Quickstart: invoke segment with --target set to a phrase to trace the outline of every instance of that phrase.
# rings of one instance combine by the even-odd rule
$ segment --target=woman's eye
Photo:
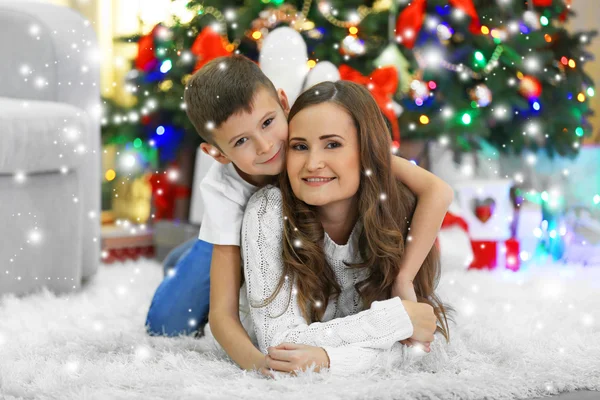
[[[241,145],[247,141],[248,139],[244,137],[244,138],[239,139],[235,144],[234,147],[237,147]]]
[[[339,147],[341,146],[340,143],[336,142],[331,142],[327,144],[326,148],[330,149]]]
[[[304,144],[295,144],[297,145],[292,145],[291,148],[298,151],[305,150],[307,149],[307,146]]]
[[[265,120],[263,124],[263,128],[265,128],[271,124],[274,119],[275,118],[270,118],[266,120]]]

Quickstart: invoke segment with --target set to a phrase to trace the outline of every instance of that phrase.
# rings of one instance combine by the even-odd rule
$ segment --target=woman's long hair
[[[338,105],[352,117],[357,131],[360,148],[361,177],[357,194],[358,212],[363,225],[357,241],[362,262],[347,266],[367,270],[366,278],[356,284],[356,289],[360,295],[365,309],[370,307],[372,302],[389,299],[394,282],[402,262],[409,228],[416,206],[416,197],[408,188],[394,177],[391,170],[391,138],[384,118],[378,106],[367,89],[350,81],[322,82],[304,92],[295,102],[289,114],[288,121],[292,120],[296,114],[307,107],[328,102]],[[323,249],[324,230],[317,216],[317,207],[306,204],[294,195],[285,168],[279,180],[283,201],[284,227],[283,260],[284,268],[281,280],[270,299],[274,298],[283,285],[286,276],[295,281],[298,290],[297,297],[302,313],[309,323],[321,320],[330,298],[338,296],[341,292],[333,270],[327,262]],[[447,309],[435,294],[440,275],[440,259],[437,247],[433,246],[413,282],[418,301],[432,305],[438,321],[438,330],[449,341],[449,331],[446,315]],[[298,239],[302,242],[302,247],[294,247],[293,242]],[[379,196],[383,193],[388,197],[382,201]]]

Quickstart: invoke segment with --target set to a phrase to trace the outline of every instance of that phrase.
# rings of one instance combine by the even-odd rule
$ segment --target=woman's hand
[[[417,302],[417,297],[415,292],[414,285],[412,280],[404,279],[399,275],[396,280],[392,289],[392,297],[399,297],[403,300]],[[426,353],[430,352],[430,342],[420,342],[410,338],[404,340],[400,341],[400,343],[409,347],[413,347],[414,346],[422,348]]]
[[[326,352],[323,348],[308,345],[291,343],[283,343],[277,346],[268,348],[268,353],[266,356],[266,364],[267,368],[274,370],[293,374],[298,370],[305,370],[313,365],[316,365],[314,372],[320,372],[320,368],[329,368],[329,358]]]

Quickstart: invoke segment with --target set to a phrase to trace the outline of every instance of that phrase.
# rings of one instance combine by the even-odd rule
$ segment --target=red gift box
[[[520,265],[519,256],[519,241],[513,238],[503,241],[471,241],[473,253],[473,260],[469,268],[472,269],[484,269],[505,268],[515,271],[519,270]]]

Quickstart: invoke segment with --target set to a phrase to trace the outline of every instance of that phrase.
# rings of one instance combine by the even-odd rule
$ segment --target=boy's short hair
[[[277,92],[273,84],[261,70],[258,65],[246,57],[239,55],[233,55],[217,58],[207,63],[190,78],[186,86],[184,97],[187,115],[196,129],[201,138],[212,145],[216,145],[211,130],[217,128],[231,116],[242,111],[252,113],[252,101],[257,90],[261,87],[271,91],[279,103]]]

